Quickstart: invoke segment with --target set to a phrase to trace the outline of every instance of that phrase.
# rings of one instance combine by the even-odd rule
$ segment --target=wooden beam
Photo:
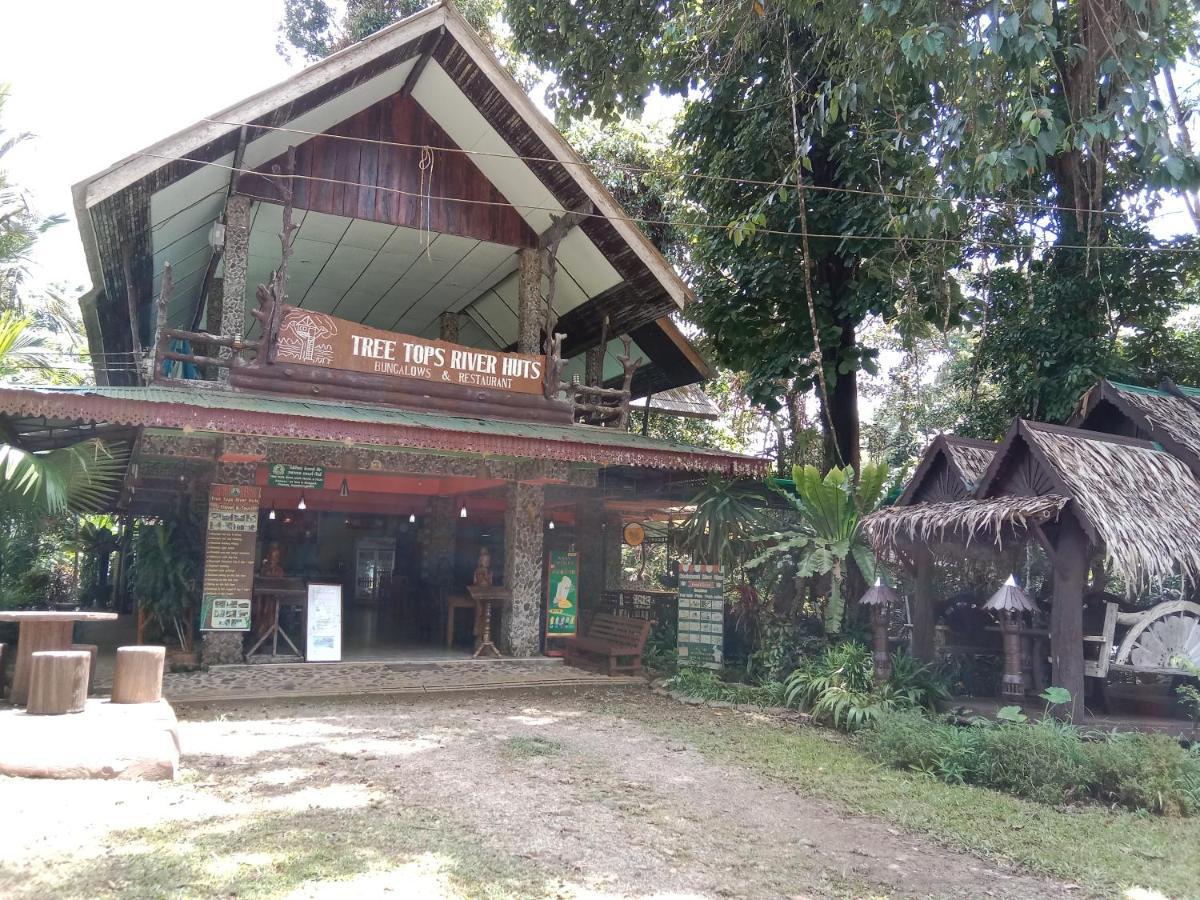
[[[413,67],[408,74],[397,95],[401,99],[410,96],[425,68],[428,64],[442,38],[445,34],[445,26],[443,25],[423,39],[421,53]]]
[[[1072,722],[1079,723],[1083,717],[1084,703],[1083,597],[1086,589],[1089,558],[1089,543],[1087,535],[1074,515],[1062,516],[1059,524],[1053,573],[1054,583],[1050,619],[1052,674],[1052,683],[1069,691],[1071,695],[1069,714]]]
[[[566,212],[560,216],[550,215],[552,223],[539,237],[538,245],[540,249],[548,249],[556,246],[574,228],[593,215],[594,207],[590,200],[585,200],[575,208]]]

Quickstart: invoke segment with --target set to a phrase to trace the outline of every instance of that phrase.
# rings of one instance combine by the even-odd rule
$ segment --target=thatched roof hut
[[[1081,398],[1070,424],[1081,429],[1138,438],[1155,442],[1184,462],[1195,475],[1200,476],[1200,392],[1193,388],[1182,387],[1166,381],[1158,388],[1147,388],[1101,380]]]
[[[913,476],[895,505],[908,506],[916,503],[941,502],[962,499],[971,495],[993,457],[998,443],[942,434],[934,438],[925,450]]]

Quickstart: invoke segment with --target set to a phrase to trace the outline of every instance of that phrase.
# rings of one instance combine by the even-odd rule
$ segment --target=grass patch
[[[791,785],[804,794],[832,802],[852,812],[877,817],[907,829],[930,835],[945,845],[995,860],[1014,862],[1030,871],[1076,882],[1096,894],[1110,895],[1135,886],[1152,888],[1174,897],[1196,897],[1200,888],[1200,819],[1176,819],[1091,808],[1060,810],[977,787],[945,784],[929,777],[896,771],[873,763],[847,739],[823,729],[788,727],[736,715],[721,716],[677,708],[674,714],[663,715],[662,707],[630,705],[610,708],[613,714],[637,718],[648,728],[666,737],[687,742],[714,760],[736,764]]]
[[[257,898],[280,897],[315,886],[341,882],[358,882],[353,889],[359,896],[375,896],[384,883],[398,896],[432,896],[506,898],[554,896],[556,880],[527,859],[515,859],[429,810],[374,805],[352,809],[313,808],[302,812],[212,818],[196,822],[174,822],[160,827],[116,832],[106,839],[109,848],[102,857],[41,860],[28,872],[0,865],[0,895],[14,898],[53,897],[65,900],[133,896],[145,900],[220,897]]]
[[[505,751],[512,756],[521,758],[554,756],[558,754],[564,749],[560,741],[539,736],[515,736],[505,739],[504,744]]]

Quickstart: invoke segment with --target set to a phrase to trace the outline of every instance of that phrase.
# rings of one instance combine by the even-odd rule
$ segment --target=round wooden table
[[[0,622],[19,622],[18,650],[10,696],[10,701],[15,705],[25,705],[28,699],[31,658],[34,652],[53,650],[69,650],[73,642],[73,625],[79,621],[112,621],[118,618],[117,613],[89,611],[70,611],[19,610],[15,611],[0,611]]]

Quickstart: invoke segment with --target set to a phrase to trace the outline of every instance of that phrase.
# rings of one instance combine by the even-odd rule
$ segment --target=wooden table
[[[478,608],[477,617],[482,620],[482,634],[476,634],[476,647],[473,657],[477,658],[485,652],[489,652],[498,658],[502,656],[493,641],[491,634],[491,619],[492,601],[511,603],[511,590],[505,587],[488,585],[474,585],[467,588],[468,593]]]
[[[25,705],[28,700],[31,659],[34,652],[54,650],[69,650],[73,642],[73,627],[75,622],[86,621],[112,621],[118,618],[117,613],[88,611],[70,611],[19,610],[15,611],[0,611],[0,622],[19,622],[18,651],[10,696],[10,701],[15,705]]]

